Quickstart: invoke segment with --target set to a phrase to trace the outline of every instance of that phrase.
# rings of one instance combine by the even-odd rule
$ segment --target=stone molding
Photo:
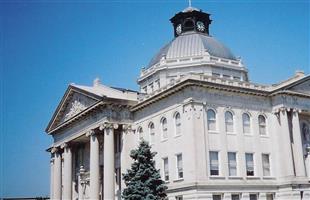
[[[118,129],[119,125],[116,123],[105,122],[99,126],[99,130],[101,131],[105,129]]]

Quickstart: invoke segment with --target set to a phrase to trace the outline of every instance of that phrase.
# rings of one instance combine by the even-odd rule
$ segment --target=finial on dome
[[[96,78],[95,78],[93,82],[93,86],[99,86],[101,83],[100,79],[98,77]]]

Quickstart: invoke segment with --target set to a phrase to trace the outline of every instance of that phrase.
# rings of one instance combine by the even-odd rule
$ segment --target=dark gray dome
[[[149,64],[148,67],[152,66],[160,61],[163,56],[167,59],[177,59],[187,57],[196,56],[200,56],[205,55],[205,52],[208,52],[212,56],[223,58],[227,59],[236,60],[236,58],[228,48],[214,38],[208,35],[195,32],[183,34],[175,38],[161,49],[152,59]]]

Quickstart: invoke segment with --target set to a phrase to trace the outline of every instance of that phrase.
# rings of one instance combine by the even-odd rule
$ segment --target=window
[[[177,113],[175,115],[175,132],[176,130],[175,134],[177,135],[180,135],[181,133],[181,120],[180,115],[181,114]]]
[[[231,200],[240,200],[240,194],[232,194],[231,196]]]
[[[218,152],[214,151],[210,151],[210,175],[213,176],[218,176],[219,174],[219,167],[218,156]]]
[[[153,92],[154,90],[154,86],[152,82],[150,85],[149,83],[150,92]]]
[[[183,177],[183,167],[182,154],[178,154],[177,156],[176,154],[177,164],[177,177],[178,179],[182,179]]]
[[[168,137],[167,120],[166,118],[162,118],[161,122],[162,130],[162,139],[167,139]]]
[[[138,136],[140,141],[141,140],[143,139],[143,131],[142,127],[139,127],[137,130]]]
[[[274,200],[274,194],[272,193],[268,193],[270,194],[266,194],[266,199],[269,200]]]
[[[155,81],[155,82],[158,90],[160,87],[160,80],[159,79]]]
[[[214,110],[210,109],[207,111],[207,116],[208,130],[215,131],[216,129],[216,114]]]
[[[263,170],[263,176],[269,176],[271,175],[270,170],[270,161],[269,154],[262,154],[262,158]]]
[[[212,200],[222,200],[222,195],[218,194],[213,194],[212,196]]]
[[[247,153],[245,154],[246,160],[246,175],[249,176],[254,176],[254,165],[253,154],[251,153]]]
[[[143,90],[144,93],[147,93],[147,86],[144,86],[142,90]]]
[[[155,138],[155,132],[154,123],[151,122],[149,125],[149,137],[150,135],[149,141],[150,145],[154,144]]]
[[[228,164],[229,172],[229,176],[237,176],[237,168],[236,153],[234,152],[228,152]]]
[[[257,200],[258,199],[258,195],[256,194],[250,194],[249,197],[250,200]]]
[[[175,200],[183,200],[183,196],[177,196],[176,195]]]
[[[251,126],[250,121],[250,117],[247,113],[243,113],[242,117],[243,121],[243,133],[245,134],[249,134],[250,132]]]
[[[168,158],[163,158],[163,162],[164,172],[164,179],[165,181],[169,181],[169,169]]]
[[[224,73],[223,78],[228,79],[232,78],[231,77],[230,75],[225,75]]]
[[[259,115],[258,119],[259,125],[259,134],[262,135],[266,135],[266,119],[263,115]]]
[[[226,132],[234,132],[233,127],[234,126],[233,119],[233,114],[229,111],[228,110],[225,114],[225,124]]]

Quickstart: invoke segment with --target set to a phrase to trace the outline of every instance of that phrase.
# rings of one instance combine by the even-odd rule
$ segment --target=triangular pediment
[[[287,90],[295,92],[302,93],[310,95],[310,76],[309,76],[297,82],[292,84],[289,86],[284,89]]]
[[[93,105],[100,101],[100,97],[82,90],[71,85],[70,85],[58,106],[46,130],[48,132],[56,127],[69,120],[73,118],[89,108]]]

